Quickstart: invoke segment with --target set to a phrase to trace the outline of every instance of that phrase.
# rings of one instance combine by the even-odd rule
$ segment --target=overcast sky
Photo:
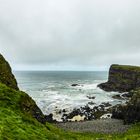
[[[114,63],[123,64],[140,65],[140,0],[0,0],[0,51],[10,63],[14,70],[85,70],[107,70],[110,64]]]

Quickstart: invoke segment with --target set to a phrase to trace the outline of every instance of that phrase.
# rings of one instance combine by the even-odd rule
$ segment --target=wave
[[[91,108],[95,106],[101,105],[103,103],[109,103],[112,105],[120,104],[121,100],[113,99],[112,96],[113,95],[119,94],[115,92],[106,92],[102,90],[97,87],[99,81],[94,81],[94,83],[77,84],[79,85],[75,87],[72,87],[70,83],[66,83],[64,86],[63,84],[58,86],[57,84],[55,85],[49,85],[48,88],[42,90],[36,91],[30,91],[29,93],[34,99],[43,112],[44,114],[48,115],[52,113],[53,115],[53,119],[57,120],[58,121],[62,121],[61,117],[63,116],[62,110],[65,110],[65,113],[69,113],[72,112],[73,109],[83,107],[87,105]],[[62,87],[63,85],[63,89]]]

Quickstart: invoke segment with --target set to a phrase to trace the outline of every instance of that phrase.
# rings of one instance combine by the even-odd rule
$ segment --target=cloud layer
[[[103,70],[113,63],[125,64],[140,65],[140,0],[85,0],[40,0],[26,0],[22,1],[16,0],[11,1],[9,0],[0,1],[0,50],[11,63],[14,69],[36,69],[71,70]]]

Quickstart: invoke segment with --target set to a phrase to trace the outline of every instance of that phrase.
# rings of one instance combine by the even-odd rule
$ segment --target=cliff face
[[[29,95],[23,92],[20,92],[21,99],[20,100],[18,104],[23,112],[24,113],[29,115],[34,118],[36,118],[39,122],[44,123],[46,122],[46,118],[36,104],[34,100],[30,97],[29,96]],[[20,90],[19,89],[17,85],[17,82],[13,74],[12,73],[11,68],[9,64],[0,53],[0,83],[4,84],[9,87],[16,90]],[[2,98],[2,99],[6,97],[9,98],[6,96],[10,93],[7,92],[6,94],[5,92]],[[1,96],[3,95],[0,95],[0,99],[1,101]],[[15,96],[13,95],[12,95],[13,97]]]
[[[99,85],[97,86],[106,91],[114,91],[123,92],[127,92],[129,93],[127,94],[132,96],[129,102],[125,105],[119,105],[115,106],[115,107],[112,112],[112,118],[121,119],[123,119],[125,123],[130,123],[139,122],[140,120],[140,67],[133,66],[119,65],[113,65],[110,67],[109,74],[108,82],[107,82]]]
[[[133,66],[121,65],[113,65],[110,67],[109,74],[108,82],[104,83],[103,83],[97,86],[106,91],[114,91],[123,92],[127,92],[133,89],[140,87],[140,67]]]
[[[0,53],[0,82],[8,86],[9,87],[10,87],[17,90],[19,89],[17,85],[17,82],[13,74],[12,75],[12,71],[11,68],[9,64]]]

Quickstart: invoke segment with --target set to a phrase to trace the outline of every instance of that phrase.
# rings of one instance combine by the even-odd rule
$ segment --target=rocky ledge
[[[111,91],[126,92],[130,92],[128,91],[133,90],[139,87],[140,87],[140,67],[134,66],[123,65],[119,65],[113,64],[110,68],[109,73],[109,77],[107,82],[105,83],[100,84],[97,86],[106,91]]]

